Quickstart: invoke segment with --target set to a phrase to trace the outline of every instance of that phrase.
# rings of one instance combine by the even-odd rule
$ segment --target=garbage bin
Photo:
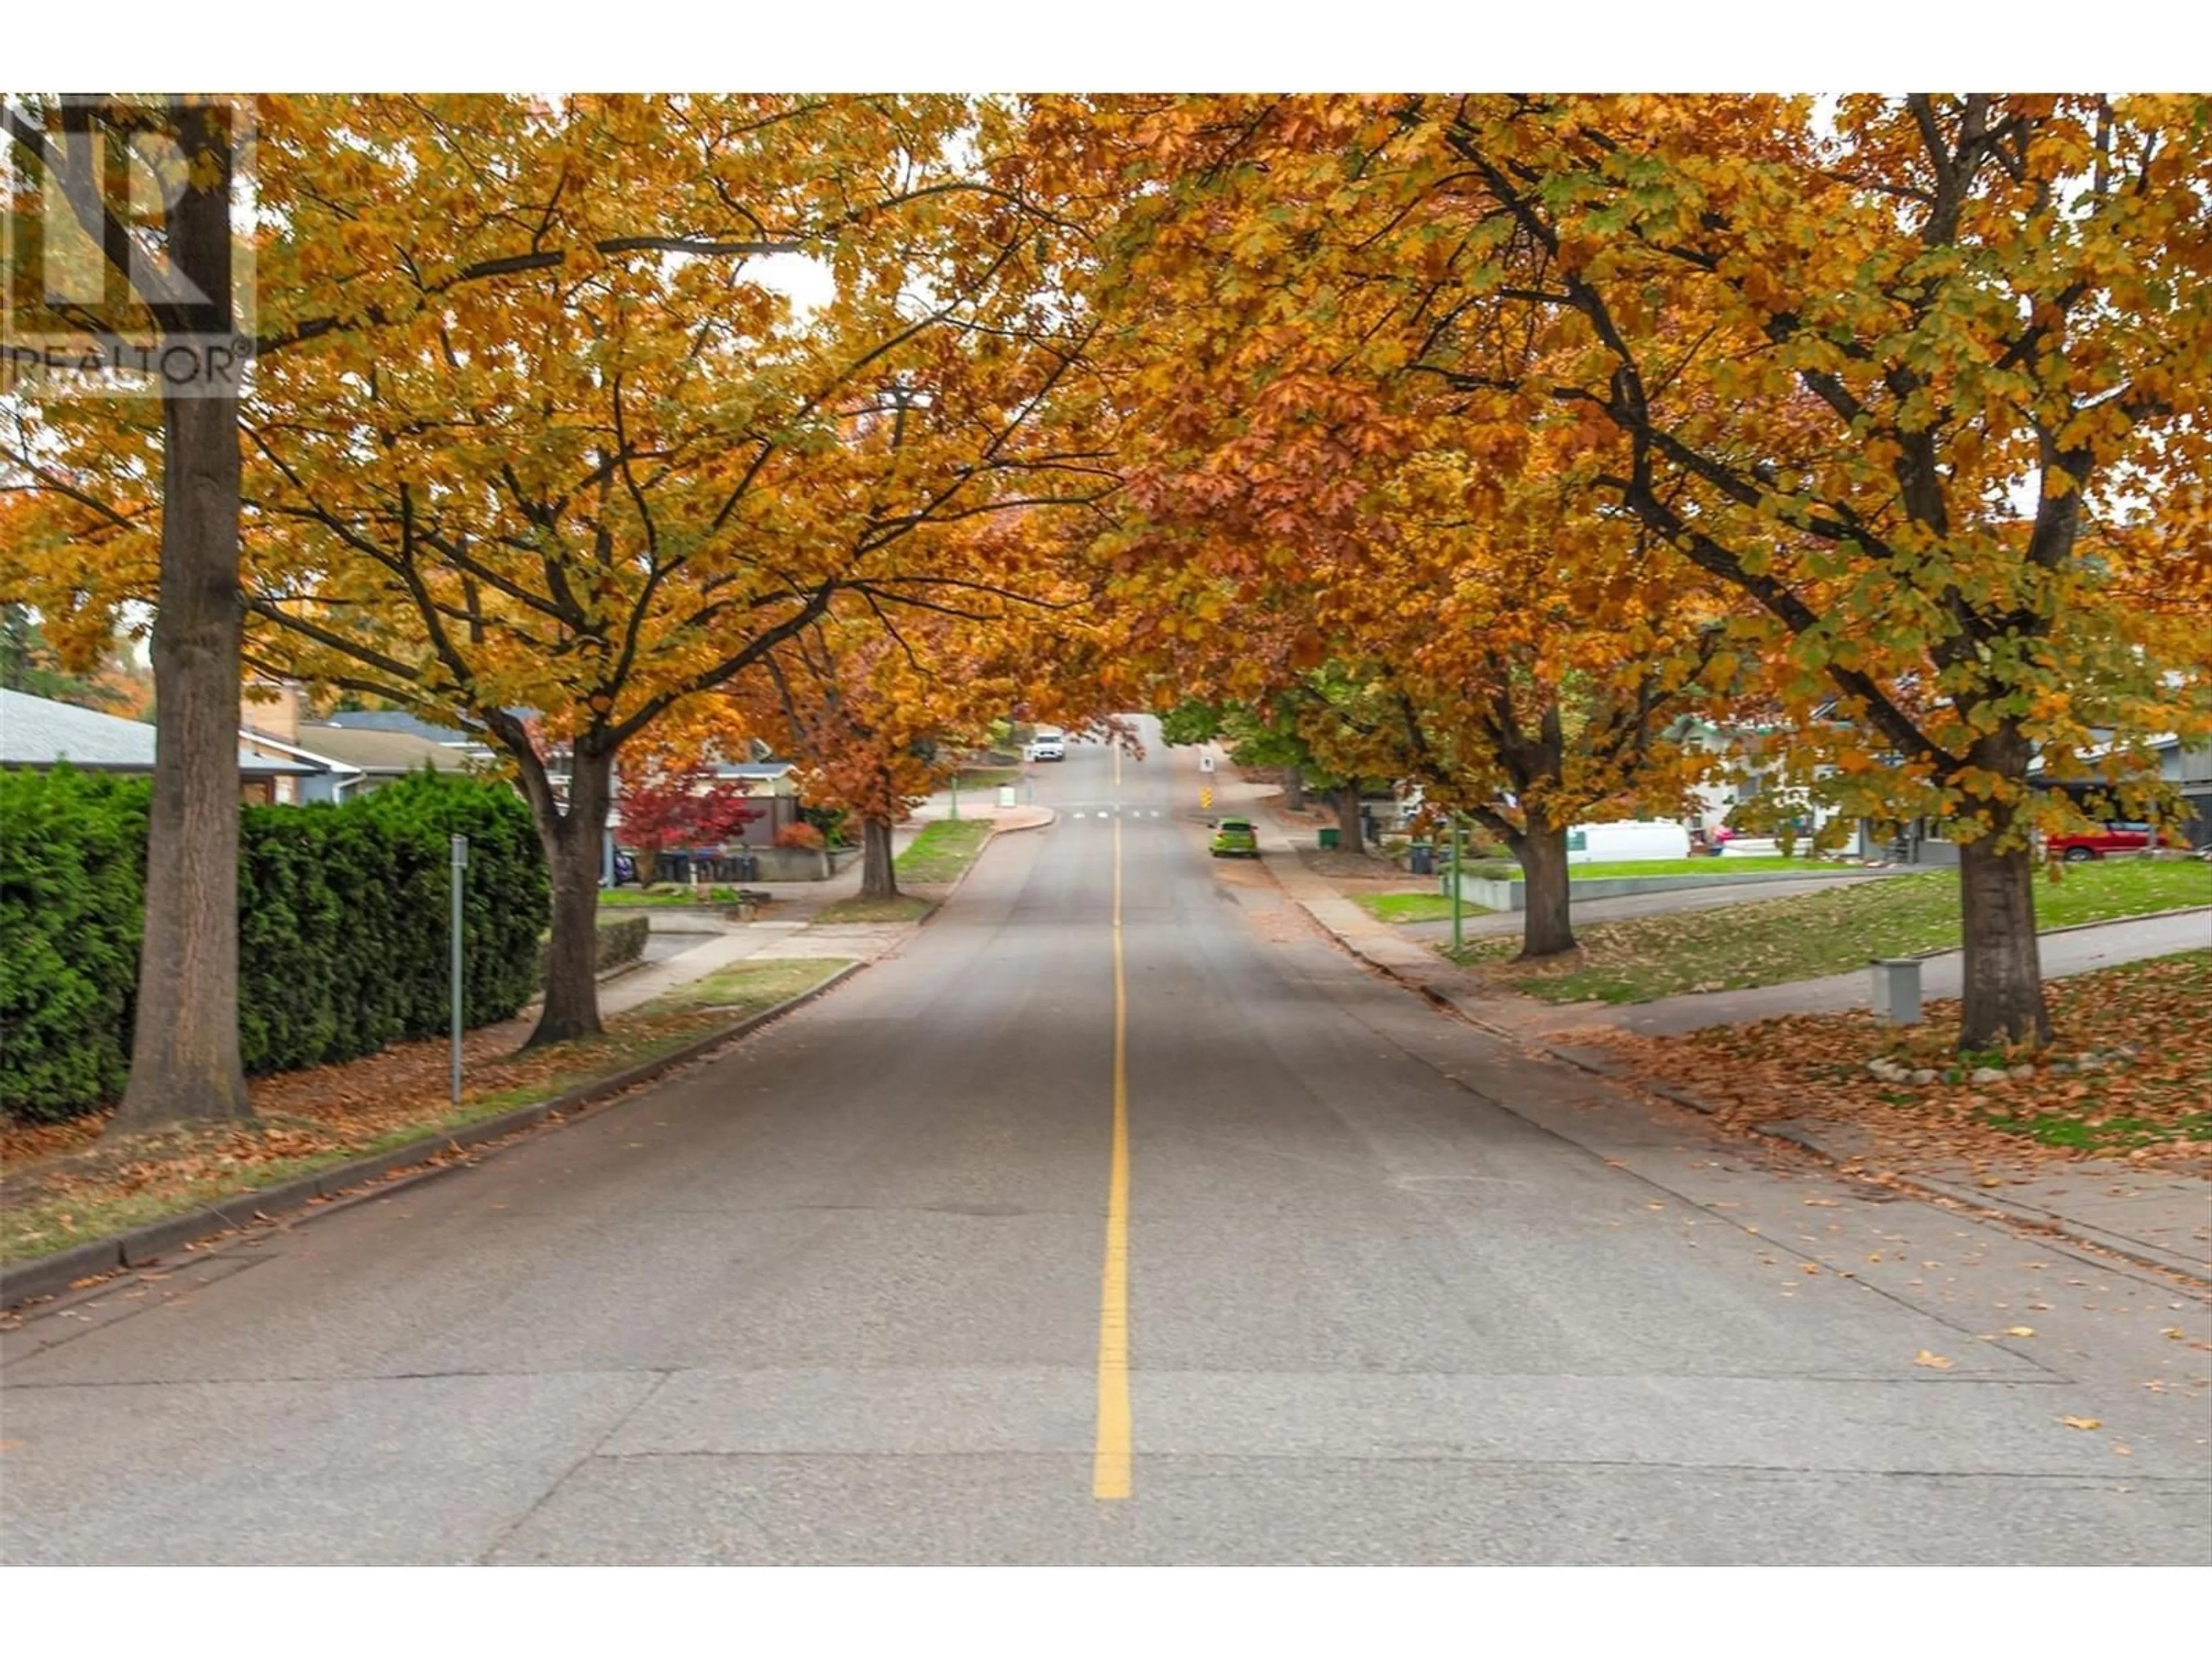
[[[749,883],[758,879],[758,860],[756,853],[742,852],[735,855],[732,860],[735,880]]]
[[[1324,827],[1318,830],[1317,842],[1320,850],[1336,850],[1340,844],[1340,830],[1336,827]]]
[[[1408,852],[1410,873],[1416,876],[1428,876],[1435,873],[1436,868],[1433,847],[1429,842],[1416,841],[1410,843]]]

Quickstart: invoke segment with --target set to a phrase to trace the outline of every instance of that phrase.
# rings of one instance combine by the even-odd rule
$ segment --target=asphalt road
[[[119,1289],[9,1334],[0,1431],[0,1551],[10,1562],[494,1563],[2202,1563],[2212,1556],[2206,1307],[2158,1279],[1734,1146],[1484,1036],[1358,969],[1282,903],[1262,869],[1206,859],[1191,755],[1122,763],[1081,745],[1039,780],[1060,822],[995,842],[954,903],[905,951],[733,1051],[620,1107],[453,1174]],[[1114,1181],[1119,1069],[1127,1180]]]

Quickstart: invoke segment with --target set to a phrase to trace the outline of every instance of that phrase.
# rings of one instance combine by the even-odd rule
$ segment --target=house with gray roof
[[[409,731],[352,727],[325,723],[307,723],[298,727],[297,744],[303,750],[353,769],[351,777],[331,775],[303,786],[305,799],[343,799],[427,769],[441,772],[465,772],[478,763],[474,749],[439,742]]]
[[[150,775],[155,769],[156,732],[154,726],[16,691],[0,690],[0,766],[43,770],[64,763],[81,770]],[[251,734],[242,732],[238,754],[240,779],[249,798],[297,799],[299,781],[327,773],[329,765],[310,756],[271,754],[257,744]]]

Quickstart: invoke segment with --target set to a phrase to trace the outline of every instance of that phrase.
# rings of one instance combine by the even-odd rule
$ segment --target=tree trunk
[[[1285,806],[1291,811],[1302,811],[1305,805],[1305,790],[1302,769],[1294,764],[1282,768],[1282,775]]]
[[[2008,1042],[2046,1042],[2052,1031],[2041,980],[2033,903],[2034,862],[2026,845],[2002,854],[1990,849],[1990,836],[1959,846],[1963,926],[1963,1001],[1959,1045],[1963,1050],[1985,1048]]]
[[[889,900],[899,896],[892,846],[892,825],[888,818],[869,816],[862,818],[863,866],[860,897],[869,900]]]
[[[1519,960],[1528,960],[1560,954],[1577,948],[1571,927],[1569,870],[1566,845],[1567,826],[1551,824],[1534,811],[1529,811],[1527,830],[1512,842],[1513,851],[1525,874],[1523,945]]]
[[[238,400],[201,385],[165,389],[162,402],[162,514],[158,605],[150,650],[155,690],[156,758],[149,824],[144,910],[131,1064],[125,1095],[106,1133],[123,1136],[180,1121],[251,1121],[238,1030],[238,874],[242,608],[239,579],[240,433]],[[207,294],[229,293],[228,167],[204,187],[188,187],[171,213],[168,240],[174,264]]]
[[[1344,850],[1358,853],[1365,851],[1363,826],[1359,811],[1359,790],[1355,785],[1330,792],[1330,802],[1339,821],[1340,846]]]
[[[549,790],[542,805],[537,791],[531,792],[533,813],[549,863],[552,885],[552,910],[543,1011],[526,1048],[596,1035],[602,1030],[596,990],[597,913],[601,847],[609,811],[612,754],[586,752],[580,744],[573,759],[568,810],[553,811]]]

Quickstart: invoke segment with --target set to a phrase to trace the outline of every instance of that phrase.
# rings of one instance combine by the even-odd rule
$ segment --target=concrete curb
[[[766,1010],[708,1032],[670,1052],[543,1101],[287,1182],[228,1197],[199,1209],[30,1261],[0,1266],[0,1309],[12,1310],[27,1301],[57,1296],[84,1279],[143,1267],[181,1248],[260,1222],[289,1224],[330,1212],[328,1207],[309,1208],[401,1171],[426,1164],[403,1186],[462,1167],[452,1156],[500,1141],[556,1118],[571,1119],[747,1035],[817,999],[869,965],[850,962],[814,987]]]
[[[1418,994],[1437,1008],[1496,1038],[1528,1046],[1545,1056],[1607,1080],[1638,1090],[1705,1115],[1713,1115],[1716,1107],[1688,1091],[1632,1076],[1605,1053],[1511,1030],[1472,1015],[1448,992],[1433,984],[1412,978],[1390,963],[1365,953],[1356,941],[1335,932],[1313,908],[1285,890],[1285,896],[1362,963]],[[1890,1170],[1884,1173],[1909,1190],[2027,1224],[2198,1284],[2212,1283],[2202,1264],[2053,1212],[2010,1200],[1990,1189],[1968,1188],[1934,1177]],[[1830,1127],[1817,1121],[1784,1120],[1747,1126],[1755,1134],[1795,1146],[1838,1168],[1863,1158],[1824,1141],[1820,1131]],[[2157,914],[2192,914],[2212,907],[2190,907],[2187,910]],[[2079,925],[2084,928],[2113,925],[2107,922]]]

